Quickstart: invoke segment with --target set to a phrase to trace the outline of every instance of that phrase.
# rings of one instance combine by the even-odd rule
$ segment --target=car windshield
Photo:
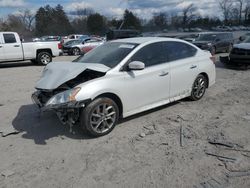
[[[87,38],[89,38],[89,36],[87,35],[81,35],[83,36],[79,37],[79,40],[83,40]]]
[[[130,43],[114,42],[109,42],[102,45],[87,53],[82,57],[77,60],[76,62],[83,63],[88,63],[103,64],[111,68],[115,67],[118,64],[139,44]]]
[[[216,39],[216,35],[214,34],[202,34],[195,40],[198,41],[214,41]]]

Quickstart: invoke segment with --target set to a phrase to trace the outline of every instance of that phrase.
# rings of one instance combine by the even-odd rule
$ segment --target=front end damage
[[[88,99],[81,101],[70,101],[58,104],[50,104],[48,103],[52,98],[56,96],[52,94],[55,92],[38,90],[32,94],[32,101],[39,107],[42,112],[50,111],[54,111],[57,115],[62,124],[66,125],[66,124],[70,126],[70,132],[72,131],[72,127],[79,122],[81,109],[85,107],[85,106],[92,100]]]
[[[47,68],[36,86],[36,90],[31,97],[33,102],[40,108],[42,112],[49,111],[54,111],[57,115],[60,120],[63,124],[68,124],[70,127],[70,132],[72,127],[72,126],[78,123],[80,119],[80,114],[82,109],[91,101],[90,99],[76,100],[76,96],[81,89],[78,85],[91,80],[99,78],[105,75],[107,71],[101,71],[99,66],[98,71],[94,69],[93,65],[91,69],[87,67],[79,71],[79,67],[80,66],[76,67],[78,70],[73,75],[74,70],[70,66],[71,69],[67,75],[68,63],[66,68],[63,68],[63,62],[60,67],[47,67]],[[52,79],[54,73],[55,77],[56,81]],[[74,63],[71,63],[71,66],[74,66]],[[60,74],[60,69],[62,70],[62,74]],[[67,78],[65,83],[65,77]],[[58,80],[59,77],[62,80]],[[56,84],[50,84],[54,82]]]

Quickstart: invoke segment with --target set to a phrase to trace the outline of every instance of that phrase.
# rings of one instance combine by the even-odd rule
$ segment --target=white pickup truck
[[[0,32],[0,63],[2,62],[21,61],[30,60],[34,63],[46,65],[52,61],[52,57],[59,56],[61,52],[61,45],[59,41],[43,42],[31,42],[23,43],[20,39],[19,35],[17,33],[13,32]]]

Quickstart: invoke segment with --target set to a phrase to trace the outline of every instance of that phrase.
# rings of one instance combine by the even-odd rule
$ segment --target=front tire
[[[113,100],[109,98],[104,97],[102,98],[98,98],[93,101],[85,107],[82,111],[80,119],[80,123],[82,128],[87,131],[88,134],[95,137],[103,136],[111,132],[114,128],[118,120],[119,116],[119,109],[117,105]]]
[[[42,65],[46,65],[52,61],[52,55],[50,53],[46,52],[40,52],[37,57],[37,62]]]
[[[192,90],[190,98],[191,98],[191,100],[195,101],[199,100],[204,96],[207,86],[208,82],[207,78],[203,75],[199,74],[201,75],[198,75],[193,84]]]
[[[73,48],[72,51],[72,55],[78,56],[79,54],[80,56],[80,49],[78,48]]]

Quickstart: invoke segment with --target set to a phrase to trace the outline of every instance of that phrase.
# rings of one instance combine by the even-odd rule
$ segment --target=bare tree
[[[33,30],[33,26],[35,18],[35,16],[32,12],[31,14],[31,11],[27,9],[25,10],[20,10],[18,14],[18,16],[22,22],[25,26],[28,31],[32,31]]]
[[[225,24],[226,23],[227,23],[230,17],[232,11],[233,5],[233,1],[231,0],[220,0],[219,3],[220,8],[223,14]]]
[[[250,1],[248,0],[246,3],[245,7],[243,13],[244,11],[244,21],[246,22],[248,20],[248,16],[250,13]]]
[[[241,24],[242,18],[243,6],[245,2],[245,0],[236,0],[236,1],[239,5],[239,9],[238,7],[239,12],[239,16],[238,20],[239,24]]]
[[[189,5],[183,9],[182,14],[184,15],[182,15],[183,17],[182,21],[183,27],[187,26],[190,22],[191,20],[195,18],[195,16],[194,12],[196,9],[197,8],[193,5],[195,4],[191,4]]]

